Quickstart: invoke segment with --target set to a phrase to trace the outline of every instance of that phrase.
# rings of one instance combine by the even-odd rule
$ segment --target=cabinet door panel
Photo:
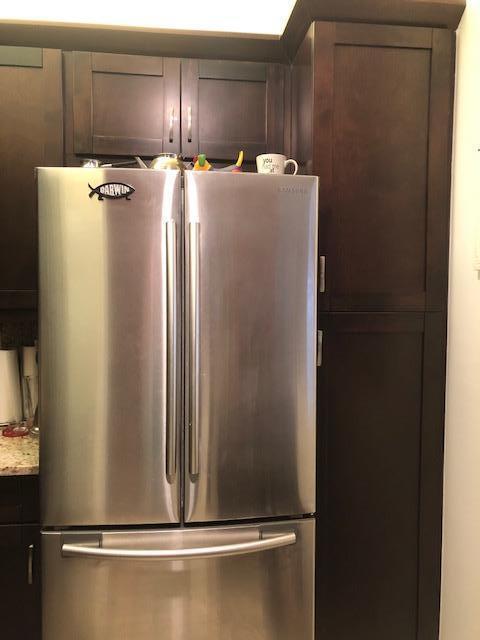
[[[423,640],[434,640],[438,635],[439,574],[441,543],[441,486],[443,427],[442,398],[445,353],[444,314],[396,313],[333,313],[320,315],[320,325],[324,331],[322,367],[319,371],[319,522],[318,617],[319,636],[328,640],[417,640],[417,627]]]
[[[200,152],[206,153],[210,158],[223,161],[233,161],[241,148],[245,151],[246,162],[255,160],[256,155],[269,151],[283,152],[284,145],[283,131],[285,116],[285,70],[284,65],[247,62],[201,60],[182,60],[182,152],[190,157]]]
[[[423,335],[423,317],[419,314],[409,317],[386,317],[363,314],[334,315],[320,320],[324,331],[324,359],[321,376],[324,408],[320,421],[323,467],[323,499],[319,507],[325,528],[321,547],[320,574],[320,627],[326,640],[350,640],[354,637],[358,640],[414,640],[416,636],[418,527]]]
[[[66,86],[73,102],[73,151],[80,154],[117,155],[155,155],[165,151],[180,152],[180,60],[140,56],[79,52],[73,52],[73,82],[67,82]]]
[[[329,248],[330,290],[333,308],[347,308],[351,305],[379,304],[379,308],[390,300],[394,304],[424,307],[426,257],[425,252],[428,145],[429,82],[431,58],[429,50],[421,49],[336,45],[335,50],[333,148],[333,173],[335,177],[334,211],[330,225],[331,243]]]
[[[447,302],[450,160],[454,50],[452,34],[446,30],[316,22],[309,31],[294,61],[292,130],[293,152],[300,160],[303,171],[320,176],[319,246],[321,254],[326,256],[326,290],[319,298],[319,309],[337,311],[443,311]],[[313,145],[308,144],[308,131],[313,131]]]
[[[40,640],[41,633],[40,608],[40,575],[39,568],[40,538],[38,526],[0,526],[0,616],[2,627],[2,636],[11,640]]]
[[[36,166],[62,165],[63,156],[62,89],[61,52],[54,50],[17,47],[0,47],[0,167],[0,189],[2,196],[0,219],[0,307],[30,307],[35,305],[37,282],[37,251],[36,192],[34,170]]]

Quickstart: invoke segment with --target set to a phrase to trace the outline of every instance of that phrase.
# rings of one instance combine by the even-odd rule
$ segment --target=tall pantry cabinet
[[[438,636],[441,540],[444,396],[452,107],[454,63],[454,36],[449,30],[381,25],[314,22],[301,43],[292,65],[292,154],[301,164],[303,172],[320,176],[319,243],[324,282],[319,293],[319,328],[323,335],[322,365],[319,369],[318,438],[318,496],[317,637],[326,640],[435,640]]]

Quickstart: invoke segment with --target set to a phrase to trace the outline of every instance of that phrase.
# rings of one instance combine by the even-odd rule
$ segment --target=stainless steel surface
[[[185,519],[196,522],[308,513],[315,511],[315,417],[317,338],[316,331],[316,252],[318,180],[313,177],[187,172],[185,176],[186,224],[190,231],[190,255],[195,244],[191,234],[198,238],[198,260],[191,259],[187,296],[190,300],[189,334],[190,338],[189,373],[190,395],[198,393],[197,400],[187,407],[187,425],[191,423],[191,444],[185,482]]]
[[[216,557],[157,561],[108,558],[104,560],[62,556],[62,544],[77,543],[91,535],[84,532],[50,532],[42,534],[42,572],[43,640],[73,637],[88,640],[102,640],[109,638],[128,640],[236,640],[313,640],[314,598],[314,520],[307,520],[232,527],[153,531],[110,531],[101,533],[103,549],[159,549],[175,551],[185,549],[254,543],[291,532],[296,535],[296,544],[235,557]]]
[[[28,547],[27,573],[27,581],[29,585],[33,585],[33,565],[34,549],[34,545],[32,544],[31,543]]]
[[[318,329],[317,334],[317,367],[318,367],[322,366],[323,354],[323,331]]]
[[[324,256],[319,256],[319,284],[318,289],[320,293],[324,293],[325,292],[326,284],[326,257]]]
[[[199,468],[198,455],[198,423],[200,394],[199,389],[200,380],[199,363],[199,281],[200,264],[199,259],[199,222],[190,222],[188,226],[189,230],[189,337],[189,389],[188,429],[189,433],[189,468],[190,476],[194,478],[198,475]]]
[[[179,478],[166,478],[165,402],[166,348],[165,341],[167,314],[164,303],[165,263],[162,236],[168,221],[180,221],[180,173],[134,169],[103,169],[43,168],[38,170],[40,266],[40,422],[43,426],[40,450],[42,523],[54,526],[179,522]],[[90,188],[108,182],[119,182],[135,187],[128,199],[99,200],[96,194],[89,198]]]
[[[99,545],[93,548],[89,541],[85,546],[77,544],[62,544],[62,553],[63,557],[77,557],[131,559],[146,559],[169,560],[179,559],[188,560],[199,558],[207,558],[235,556],[264,551],[290,545],[296,543],[296,535],[293,531],[282,534],[247,542],[243,542],[211,546],[169,550],[165,549],[141,549],[105,548],[101,546],[101,536],[99,536]]]
[[[167,239],[167,366],[166,376],[167,382],[167,409],[166,413],[167,425],[167,477],[172,480],[176,473],[177,450],[176,445],[178,439],[177,434],[177,404],[179,379],[177,366],[179,347],[178,335],[179,331],[178,318],[178,301],[177,294],[179,287],[177,268],[177,247],[176,224],[172,219],[165,223],[167,227],[166,235]]]
[[[192,107],[188,105],[187,110],[187,134],[188,142],[192,142]]]

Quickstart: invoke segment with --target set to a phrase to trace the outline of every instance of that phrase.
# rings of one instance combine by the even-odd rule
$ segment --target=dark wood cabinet
[[[308,31],[292,64],[292,154],[300,163],[303,172],[320,176],[319,223],[319,254],[325,257],[325,286],[319,292],[319,325],[323,333],[323,358],[319,373],[318,430],[318,494],[317,637],[326,640],[438,640],[441,549],[444,398],[449,212],[454,46],[454,34],[448,30],[378,25],[316,22]]]
[[[322,310],[441,311],[445,306],[448,271],[449,201],[454,46],[452,33],[447,30],[317,22],[313,24],[298,52],[292,70],[293,104],[293,156],[298,158],[305,172],[319,175],[321,188],[319,249],[326,258],[326,289],[320,296],[319,305]]]
[[[254,161],[257,155],[268,151],[282,153],[284,149],[284,129],[286,106],[289,97],[286,93],[285,79],[286,65],[271,63],[207,60],[182,60],[182,153],[189,158],[200,152],[205,153],[209,158],[225,161],[235,160],[239,150],[244,149],[246,161]]]
[[[37,255],[36,192],[34,170],[35,166],[50,166],[61,165],[63,160],[62,77],[60,51],[49,49],[34,49],[22,47],[0,47],[0,187],[2,203],[0,210],[0,308],[11,308],[34,307],[36,303],[37,275]]]
[[[285,127],[290,98],[285,80],[288,70],[286,64],[233,61],[163,58],[101,53],[73,52],[64,54],[66,98],[66,164],[79,164],[78,156],[99,155],[107,157],[140,155],[153,156],[163,152],[174,152],[190,158],[203,151],[212,160],[229,162],[236,159],[239,150],[244,149],[247,162],[255,160],[256,155],[268,151],[282,152],[285,146]]]
[[[2,626],[2,636],[11,640],[40,640],[41,634],[41,601],[39,553],[40,549],[40,529],[38,525],[21,526],[17,525],[2,525],[0,529],[0,618]]]
[[[38,485],[38,476],[1,476],[0,481],[0,617],[2,628],[2,634],[12,640],[40,640],[41,634],[40,544]]]
[[[317,637],[326,640],[433,640],[437,638],[440,584],[443,415],[445,340],[445,316],[441,314],[403,313],[331,313],[320,315],[320,326],[323,331],[323,363],[319,370],[318,461],[318,562]]]
[[[170,58],[84,52],[65,53],[66,115],[67,122],[66,153],[69,160],[74,154],[115,156],[153,156],[163,152],[180,152],[180,59]]]

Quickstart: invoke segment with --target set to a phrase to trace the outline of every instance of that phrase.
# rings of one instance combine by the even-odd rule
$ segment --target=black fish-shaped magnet
[[[126,200],[130,200],[130,196],[136,191],[133,187],[124,183],[111,182],[100,185],[96,187],[92,187],[89,183],[88,186],[91,190],[88,197],[92,198],[94,195],[98,195],[98,200],[109,199],[118,199],[125,198]]]

